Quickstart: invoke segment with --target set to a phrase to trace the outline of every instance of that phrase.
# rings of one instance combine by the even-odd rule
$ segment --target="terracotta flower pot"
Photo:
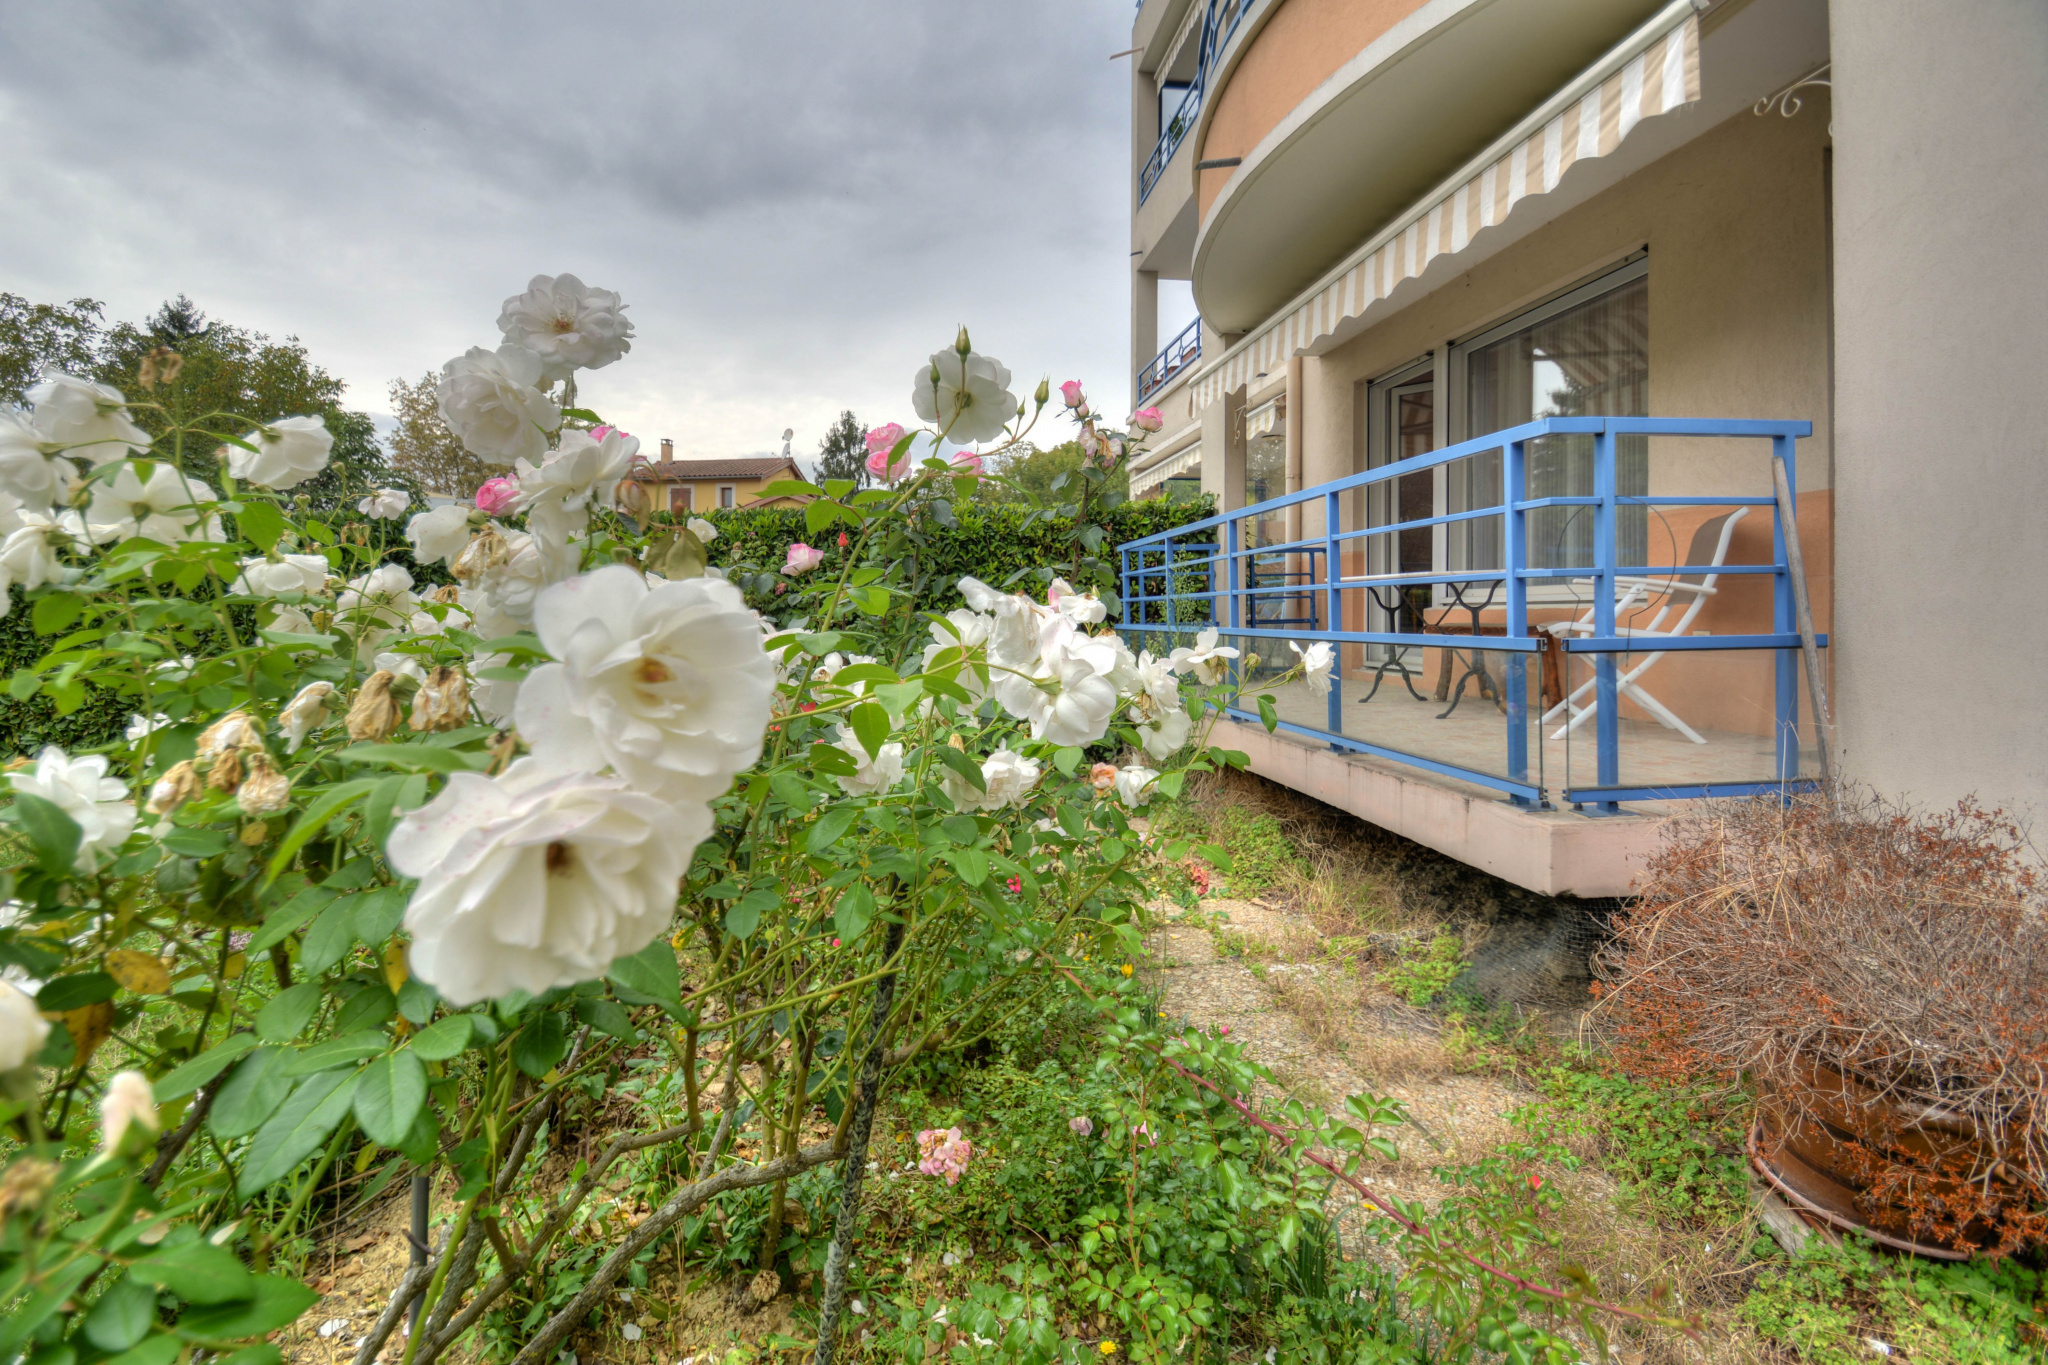
[[[1809,1063],[1796,1086],[1766,1087],[1747,1146],[1756,1172],[1798,1209],[1835,1228],[1856,1230],[1887,1246],[1935,1258],[1958,1260],[1986,1252],[2013,1250],[2015,1216],[2035,1223],[2033,1191],[2001,1159],[1998,1148],[1969,1117],[1951,1112],[1908,1109],[1833,1067]]]

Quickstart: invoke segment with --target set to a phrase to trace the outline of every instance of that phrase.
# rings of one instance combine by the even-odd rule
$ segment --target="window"
[[[1463,423],[1455,439],[1467,439],[1547,416],[1648,416],[1647,260],[1639,260],[1455,347],[1452,352],[1453,418]],[[1530,443],[1527,453],[1530,498],[1591,495],[1595,439],[1590,435],[1559,435]],[[1593,564],[1593,516],[1587,507],[1540,508],[1529,516],[1529,563],[1534,567],[1581,567]],[[1502,456],[1496,452],[1459,461],[1448,469],[1449,512],[1498,506],[1502,498]],[[1451,570],[1501,567],[1501,523],[1496,518],[1453,524],[1449,548]],[[1643,435],[1617,437],[1617,494],[1642,496],[1648,492],[1648,440]],[[1641,564],[1646,551],[1646,508],[1620,508],[1617,529],[1617,563]]]
[[[726,484],[718,486],[718,506],[722,509],[733,509],[736,505],[736,489],[734,485]]]
[[[669,491],[669,504],[671,513],[687,513],[694,510],[692,485],[685,484],[672,486]]]

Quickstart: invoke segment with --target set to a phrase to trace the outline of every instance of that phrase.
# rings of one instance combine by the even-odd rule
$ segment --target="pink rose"
[[[983,456],[977,452],[963,449],[954,453],[950,461],[954,471],[965,474],[980,475],[983,471]]]
[[[789,546],[785,562],[781,570],[783,574],[793,576],[809,572],[820,564],[825,557],[825,552],[798,541]]]
[[[522,496],[518,484],[510,478],[496,477],[488,480],[479,487],[475,496],[475,506],[492,516],[501,515],[514,508]]]
[[[1138,410],[1131,418],[1131,425],[1137,429],[1147,432],[1159,432],[1163,427],[1163,418],[1158,408],[1154,406]]]
[[[891,464],[891,447],[885,446],[871,451],[864,464],[871,476],[882,482],[893,482],[908,472],[910,465],[908,451],[900,463]]]
[[[905,434],[905,429],[899,424],[892,422],[870,429],[865,436],[866,448],[871,455],[879,451],[885,453],[891,450]]]
[[[1082,385],[1079,380],[1065,381],[1060,387],[1065,407],[1072,409],[1081,407],[1085,402]]]
[[[1082,1115],[1070,1119],[1068,1126],[1072,1132],[1085,1138],[1093,1134],[1094,1128],[1092,1121],[1088,1116]]]
[[[594,440],[601,442],[609,435],[615,433],[624,438],[630,438],[630,434],[620,429],[610,425],[601,425],[594,428],[589,433]]]

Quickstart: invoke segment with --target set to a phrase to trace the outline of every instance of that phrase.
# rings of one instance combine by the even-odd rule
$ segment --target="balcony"
[[[1249,12],[1258,6],[1261,0],[1208,0],[1201,21],[1199,56],[1195,75],[1175,112],[1165,120],[1156,148],[1139,172],[1138,201],[1142,205],[1164,173],[1183,140],[1194,128],[1199,118],[1205,89],[1213,68]]]
[[[1191,367],[1201,357],[1201,321],[1197,317],[1139,372],[1136,381],[1137,404],[1142,405],[1156,392],[1162,389],[1176,377]]]
[[[1309,753],[1367,756],[1383,773],[1549,820],[1547,840],[1562,836],[1560,804],[1592,816],[1623,814],[1622,805],[1783,792],[1808,786],[1819,755],[1799,702],[1802,675],[1787,538],[1797,534],[1772,491],[1768,460],[1783,459],[1788,486],[1796,488],[1795,440],[1810,434],[1809,422],[1552,416],[1120,546],[1125,636],[1160,655],[1213,624],[1238,651],[1231,719],[1215,743],[1264,752],[1294,786],[1357,784],[1357,776],[1305,779]],[[1478,471],[1464,486],[1497,490],[1474,508],[1394,521],[1400,479],[1422,473],[1443,484]],[[1706,470],[1751,487],[1735,493],[1620,493],[1616,445],[1631,443],[1672,486],[1697,488]],[[1543,889],[1619,895],[1628,878],[1612,867],[1561,889],[1552,873],[1533,866],[1500,874]],[[1327,641],[1337,657],[1327,694],[1299,678],[1283,683],[1298,646]],[[1531,470],[1578,469],[1579,492],[1531,497]],[[1429,571],[1386,572],[1401,565],[1418,532],[1433,544]],[[1299,751],[1277,751],[1263,721]],[[1427,828],[1403,832],[1440,847]]]

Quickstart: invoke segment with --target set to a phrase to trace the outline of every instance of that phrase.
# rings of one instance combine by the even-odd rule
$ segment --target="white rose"
[[[437,392],[441,416],[466,449],[489,463],[509,465],[522,458],[543,459],[547,450],[546,434],[560,425],[560,405],[535,387],[543,375],[541,359],[530,350],[508,344],[493,352],[477,347],[445,364]]]
[[[324,590],[329,567],[327,559],[323,555],[284,554],[273,560],[260,555],[242,560],[243,570],[233,585],[233,591],[240,594],[276,596],[286,593],[318,594]]]
[[[471,772],[455,772],[432,802],[401,819],[387,845],[388,860],[400,873],[422,879],[406,911],[411,970],[457,1007],[520,990],[536,993],[601,977],[615,960],[646,947],[668,929],[681,881],[695,848],[714,828],[710,808],[700,801],[674,804],[631,790],[623,778],[557,771],[527,757],[493,780]]]
[[[37,796],[56,805],[77,824],[82,832],[75,863],[77,870],[90,874],[126,840],[135,825],[136,811],[125,783],[108,775],[108,760],[103,754],[71,759],[57,746],[45,747],[33,767],[8,774],[15,792]]]
[[[1008,389],[1011,372],[994,359],[971,352],[963,357],[955,348],[935,352],[914,379],[912,401],[918,417],[935,425],[946,441],[969,445],[997,438],[1018,412],[1019,401]]]
[[[0,1074],[12,1072],[32,1062],[40,1051],[50,1031],[51,1023],[41,1017],[35,1001],[11,983],[0,979]]]
[[[102,1129],[101,1149],[110,1153],[118,1149],[124,1136],[132,1125],[139,1125],[150,1133],[161,1131],[161,1122],[156,1108],[150,1083],[141,1073],[132,1070],[116,1073],[109,1081],[99,1105]]]
[[[97,466],[135,454],[145,454],[152,439],[126,416],[124,395],[112,387],[60,373],[50,373],[25,393],[26,400],[34,407],[33,425],[48,444]]]
[[[11,413],[0,412],[0,491],[14,498],[21,507],[42,511],[67,498],[70,485],[77,476],[76,468],[70,461],[46,454],[42,437],[27,421]]]
[[[168,715],[161,713],[155,713],[147,717],[140,714],[133,714],[125,731],[125,738],[132,744],[138,742],[157,730],[173,723]]]
[[[1334,663],[1334,652],[1330,642],[1316,640],[1305,652],[1298,643],[1290,641],[1289,645],[1304,671],[1304,679],[1321,695],[1327,696],[1331,689],[1331,673]]]
[[[330,719],[329,707],[336,691],[332,683],[325,681],[316,681],[305,685],[278,715],[278,730],[287,740],[286,753],[294,753],[309,733],[324,726]]]
[[[1219,632],[1214,626],[1198,632],[1194,648],[1183,647],[1174,649],[1169,657],[1170,665],[1176,673],[1185,674],[1192,672],[1201,684],[1211,686],[1221,683],[1227,674],[1227,660],[1239,657],[1238,649],[1218,645]]]
[[[1142,709],[1150,713],[1160,713],[1178,708],[1180,704],[1180,690],[1177,678],[1167,661],[1154,657],[1148,649],[1138,655],[1135,674],[1126,690],[1139,700]]]
[[[1125,806],[1132,809],[1137,809],[1149,804],[1158,791],[1152,785],[1161,774],[1141,765],[1131,765],[1118,770],[1115,781],[1116,793]]]
[[[92,540],[102,543],[135,537],[171,544],[192,540],[218,541],[223,538],[217,516],[199,510],[199,505],[218,501],[216,492],[201,481],[187,477],[167,463],[153,463],[146,481],[138,476],[138,465],[124,465],[110,482],[95,483],[85,518]]]
[[[848,796],[877,795],[892,789],[905,773],[904,750],[901,743],[891,742],[883,744],[877,753],[871,755],[850,730],[842,725],[836,746],[851,755],[859,767],[853,775],[836,776],[835,780]]]
[[[269,621],[261,629],[272,632],[301,635],[319,635],[307,614],[298,606],[281,604],[273,607]],[[316,648],[308,645],[296,645],[289,648],[299,649]]]
[[[415,551],[416,558],[423,563],[440,562],[451,565],[470,540],[469,508],[457,503],[450,503],[410,518],[405,534]]]
[[[515,714],[518,729],[537,754],[558,754],[585,767],[607,763],[642,788],[658,790],[676,784],[709,797],[724,789],[733,775],[758,760],[775,693],[775,669],[764,651],[758,622],[732,584],[703,578],[652,584],[626,565],[608,565],[540,592],[533,611],[534,628],[556,662],[534,669],[521,685]]]
[[[483,716],[495,725],[503,725],[511,719],[516,708],[521,682],[515,679],[499,679],[485,680],[477,676],[486,671],[501,667],[509,662],[509,655],[494,653],[477,656],[470,664],[469,684],[471,700]]]
[[[953,680],[977,702],[986,694],[976,664],[985,661],[989,636],[994,624],[993,618],[973,611],[956,609],[946,614],[945,623],[933,622],[928,626],[933,642],[924,648],[921,666],[923,671],[930,672],[937,668],[958,667]]]
[[[35,512],[18,512],[14,518],[21,524],[0,543],[0,616],[4,616],[11,606],[10,591],[14,586],[31,589],[63,579],[63,566],[56,554],[57,547],[72,543],[75,537],[59,519]]]
[[[596,369],[616,361],[629,350],[634,325],[623,316],[625,308],[617,292],[587,287],[573,274],[533,277],[525,293],[506,299],[498,323],[507,341],[539,356],[546,379],[566,380],[575,369]]]
[[[1176,709],[1162,712],[1152,724],[1138,726],[1138,731],[1144,752],[1155,761],[1165,761],[1185,744],[1192,729],[1192,721],[1186,712]]]
[[[697,537],[702,544],[708,546],[718,538],[719,533],[715,525],[705,518],[691,517],[686,524],[688,530]]]
[[[1092,590],[1085,593],[1078,592],[1062,578],[1055,578],[1049,586],[1048,603],[1054,611],[1077,626],[1094,624],[1104,621],[1107,616],[1107,607]]]
[[[322,472],[329,465],[334,439],[320,416],[287,417],[249,433],[243,438],[254,450],[231,445],[226,447],[229,472],[234,478],[272,489],[289,489]]]
[[[552,503],[571,514],[570,522],[579,530],[586,525],[590,507],[609,507],[615,502],[617,487],[629,470],[640,445],[636,437],[611,429],[602,440],[594,440],[587,431],[564,431],[558,448],[536,466],[522,459],[517,466],[518,482],[528,514],[543,504]]]
[[[395,678],[405,678],[417,684],[426,682],[427,670],[416,656],[399,654],[392,652],[379,652],[374,656],[373,669],[392,673]]]
[[[1026,804],[1041,775],[1041,765],[1035,760],[1013,752],[1005,746],[997,749],[981,766],[986,789],[984,804],[989,809],[1005,806],[1020,808]]]
[[[968,577],[959,580],[958,588],[972,610],[989,614],[992,619],[986,636],[990,663],[1013,668],[1028,668],[1038,657],[1040,631],[1043,613],[1030,599],[1020,594],[1002,594],[976,578]]]
[[[367,660],[374,656],[377,647],[392,631],[401,627],[409,620],[417,605],[411,575],[399,564],[385,564],[349,582],[337,599],[335,622],[338,629],[355,639],[357,658]]]
[[[406,511],[411,502],[410,495],[401,489],[387,487],[374,490],[372,494],[359,500],[357,504],[359,512],[372,519],[396,519]]]

